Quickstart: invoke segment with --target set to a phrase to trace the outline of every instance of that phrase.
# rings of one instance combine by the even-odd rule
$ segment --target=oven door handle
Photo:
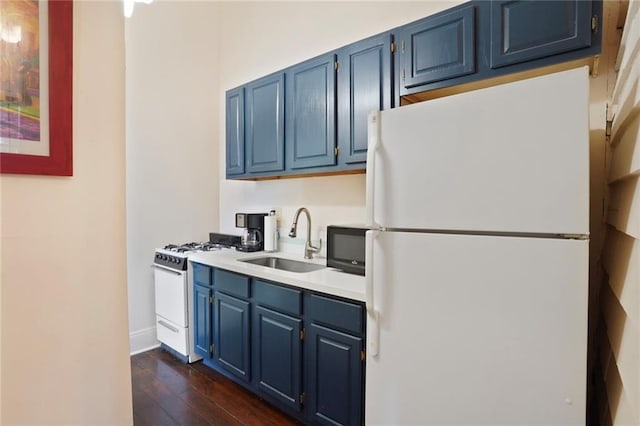
[[[178,275],[182,275],[187,271],[180,271],[161,265],[156,264],[152,264],[150,267],[154,269],[159,269]]]
[[[175,333],[179,333],[179,329],[174,327],[166,322],[162,320],[158,320],[158,323],[171,331]]]

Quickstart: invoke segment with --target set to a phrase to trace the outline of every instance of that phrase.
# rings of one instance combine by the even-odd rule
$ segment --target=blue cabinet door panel
[[[201,285],[195,285],[194,288],[194,344],[196,353],[206,358],[211,358],[211,351],[210,351],[212,340],[211,341],[212,333],[212,307],[211,303],[212,289]]]
[[[331,425],[362,425],[362,367],[361,363],[362,339],[311,323],[309,327],[307,347],[308,367],[307,371],[308,415],[311,421],[315,423]]]
[[[528,61],[568,51],[590,46],[591,42],[591,13],[592,5],[591,1],[577,0],[529,1],[524,0],[508,1],[491,1],[491,68],[496,68],[521,62]]]
[[[215,343],[214,352],[214,357],[220,366],[243,381],[248,382],[250,377],[250,303],[239,299],[217,292],[215,293],[214,336]]]
[[[284,74],[281,73],[263,78],[246,86],[246,107],[245,122],[246,128],[247,172],[284,171]]]
[[[239,175],[245,173],[245,160],[244,153],[245,148],[244,109],[244,88],[240,88],[226,92],[226,172],[227,176]]]
[[[349,164],[365,162],[368,142],[367,135],[367,122],[368,114],[372,111],[383,110],[391,107],[392,90],[391,77],[392,56],[391,45],[392,38],[390,34],[384,34],[352,44],[341,49],[338,53],[338,142],[340,149],[340,161]]]
[[[287,168],[294,169],[331,165],[335,164],[335,131],[336,98],[335,55],[331,54],[302,63],[288,70],[286,74],[287,89],[286,94],[287,101],[286,105],[287,115],[286,136]]]
[[[401,48],[402,90],[433,82],[461,76],[475,72],[475,8],[472,4],[449,12],[424,19],[412,25],[402,27],[400,32]]]
[[[296,411],[301,411],[300,397],[301,393],[301,362],[302,358],[300,334],[302,327],[302,320],[281,314],[261,306],[255,306],[253,326],[254,352],[254,375],[258,389],[276,399],[284,405]]]

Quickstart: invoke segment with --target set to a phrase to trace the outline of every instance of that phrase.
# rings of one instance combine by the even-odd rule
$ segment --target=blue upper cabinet
[[[367,114],[373,110],[381,110],[497,83],[497,78],[538,69],[534,74],[550,72],[542,67],[564,63],[590,65],[592,58],[601,53],[603,0],[472,0],[433,15],[343,47],[333,52],[322,55],[227,92],[226,107],[227,179],[260,179],[273,177],[347,173],[365,170],[367,146]],[[433,92],[453,87],[457,89]]]
[[[237,89],[231,90],[226,93],[226,173],[227,177],[232,177],[244,174],[245,170],[245,159],[244,154],[245,150],[244,107],[244,91],[242,87]]]
[[[407,93],[407,89],[438,81],[475,73],[475,6],[471,4],[432,16],[399,29],[398,40],[400,47],[400,95]]]
[[[367,145],[367,118],[370,111],[382,110],[390,108],[392,104],[392,35],[387,33],[382,35],[374,37],[346,46],[338,51],[338,128],[339,164],[346,164],[362,163],[366,161]]]
[[[245,86],[246,99],[245,120],[247,173],[284,171],[284,73],[278,73],[255,81]]]
[[[299,169],[323,166],[336,165],[336,57],[331,53],[308,61],[288,69],[286,73],[286,151],[287,169]]]
[[[491,36],[490,67],[495,68],[514,64],[591,46],[591,23],[592,5],[591,1],[579,0],[529,1],[503,1],[491,1]]]

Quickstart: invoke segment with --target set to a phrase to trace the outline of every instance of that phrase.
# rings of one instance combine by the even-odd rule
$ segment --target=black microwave
[[[339,269],[345,272],[365,276],[365,234],[368,228],[356,226],[339,226],[329,225],[327,228],[327,266]]]

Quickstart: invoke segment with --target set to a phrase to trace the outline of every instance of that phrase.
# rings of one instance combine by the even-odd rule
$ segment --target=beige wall
[[[2,307],[2,424],[132,424],[130,369],[128,353],[125,250],[124,39],[122,3],[74,1],[74,80],[73,109],[74,177],[17,176],[3,175],[1,179]]]
[[[608,173],[609,192],[607,215],[607,232],[603,255],[603,263],[607,274],[601,292],[601,314],[597,333],[599,348],[599,384],[598,400],[602,425],[640,425],[640,181],[640,2],[636,0],[630,2],[619,55],[620,68],[612,97],[610,116],[614,117],[612,134],[610,139],[611,157]]]
[[[168,244],[208,240],[208,233],[218,229],[218,143],[217,139],[219,94],[217,70],[219,61],[219,5],[215,2],[157,2],[148,5],[138,4],[132,17],[125,22],[126,67],[127,271],[131,352],[136,353],[156,345],[153,273],[150,267],[154,249]]]

